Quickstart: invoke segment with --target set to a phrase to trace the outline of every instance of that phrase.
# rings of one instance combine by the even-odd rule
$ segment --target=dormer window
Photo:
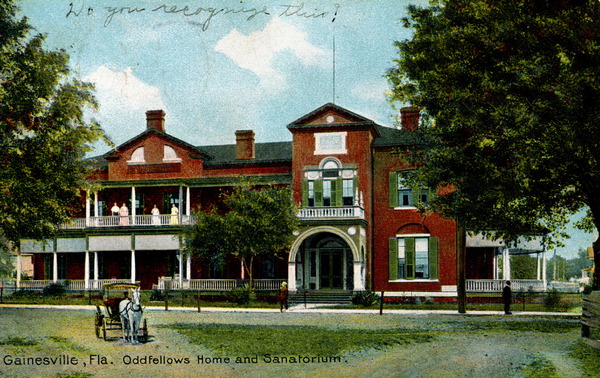
[[[126,163],[131,164],[145,164],[144,147],[138,147],[132,154],[130,160]]]
[[[347,132],[332,132],[330,133],[314,133],[315,139],[315,155],[336,154],[347,154],[346,144],[346,140]]]
[[[181,162],[181,157],[180,159],[176,151],[171,147],[167,145],[164,145],[164,149],[163,162],[169,163],[170,162]]]

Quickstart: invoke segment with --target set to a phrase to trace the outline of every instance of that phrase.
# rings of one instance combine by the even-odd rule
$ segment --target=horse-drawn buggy
[[[124,341],[133,343],[144,342],[148,342],[148,335],[147,320],[142,318],[143,310],[141,303],[141,297],[139,285],[126,283],[114,283],[104,285],[103,290],[103,295],[104,311],[100,306],[96,306],[97,311],[95,317],[95,332],[97,337],[106,340],[110,339],[109,332],[120,331],[117,338],[122,335]]]

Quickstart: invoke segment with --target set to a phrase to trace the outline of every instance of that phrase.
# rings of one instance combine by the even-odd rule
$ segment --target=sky
[[[95,84],[100,109],[93,115],[116,146],[146,130],[145,111],[161,109],[166,113],[165,128],[168,133],[193,145],[234,144],[236,129],[254,129],[257,142],[291,141],[291,134],[285,126],[330,101],[385,126],[394,126],[397,113],[387,100],[388,84],[384,76],[398,56],[393,42],[410,38],[411,32],[401,24],[408,4],[427,6],[427,0],[317,0],[313,1],[269,0],[21,0],[16,2],[37,32],[46,34],[46,49],[65,49],[69,55],[72,72],[76,77]],[[579,249],[589,247],[597,235],[569,231],[573,236],[558,253],[568,258],[575,257]],[[98,144],[96,150],[99,155],[109,150],[109,146]]]

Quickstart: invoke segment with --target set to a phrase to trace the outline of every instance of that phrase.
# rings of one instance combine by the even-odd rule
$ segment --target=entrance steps
[[[311,304],[340,304],[344,305],[351,304],[351,297],[354,293],[350,290],[306,290],[300,289],[295,293],[290,293],[288,300],[290,305]]]

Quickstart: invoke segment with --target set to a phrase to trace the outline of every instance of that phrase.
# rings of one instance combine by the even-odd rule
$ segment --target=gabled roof
[[[332,129],[353,127],[354,128],[362,127],[373,128],[376,133],[377,131],[374,127],[377,125],[371,120],[332,103],[327,103],[298,119],[288,124],[287,128],[291,130],[315,128],[323,128]],[[325,115],[332,115],[331,121],[326,120]]]
[[[113,149],[100,156],[110,161],[111,156],[115,156],[119,152],[125,150],[135,144],[150,137],[153,134],[157,135],[175,144],[197,153],[202,157],[208,159],[212,157],[202,150],[180,139],[170,135],[166,133],[153,128],[148,128],[148,129],[125,142]]]
[[[257,164],[280,163],[291,163],[292,159],[292,142],[272,142],[268,143],[255,143],[255,159],[237,159],[236,144],[207,146],[197,147],[212,157],[204,161],[205,167],[215,167],[227,165],[240,165]]]

